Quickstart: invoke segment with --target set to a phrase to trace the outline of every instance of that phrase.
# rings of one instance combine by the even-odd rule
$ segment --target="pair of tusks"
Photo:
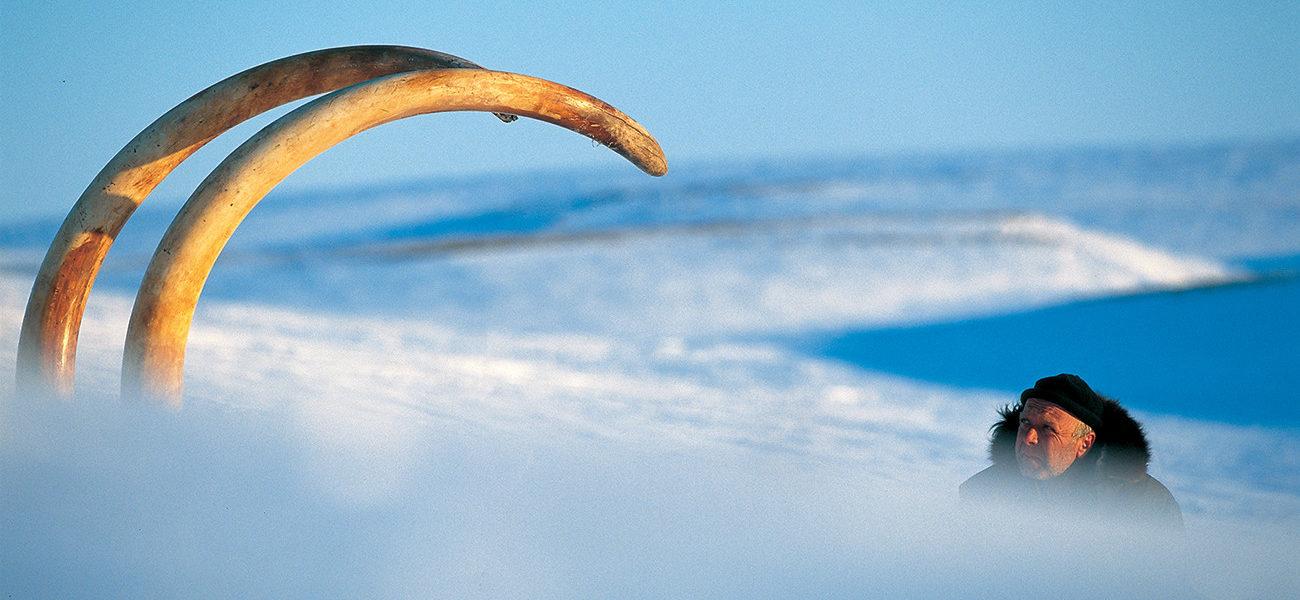
[[[366,129],[413,115],[452,111],[491,111],[507,122],[517,114],[560,125],[610,147],[650,175],[663,175],[668,167],[660,147],[645,129],[617,109],[580,91],[537,78],[486,70],[461,58],[422,49],[388,46],[366,46],[321,50],[266,63],[219,82],[172,109],[140,133],[105,166],[69,213],[44,259],[28,303],[18,346],[17,392],[69,397],[73,390],[77,337],[91,286],[113,240],[139,204],[178,164],[223,131],[271,108],[312,95],[331,92],[283,116],[240,146],[203,181],[171,224],[146,271],[129,324],[123,362],[122,390],[125,397],[148,397],[179,407],[187,333],[201,290],[221,250],[244,217],[281,180],[321,152]]]

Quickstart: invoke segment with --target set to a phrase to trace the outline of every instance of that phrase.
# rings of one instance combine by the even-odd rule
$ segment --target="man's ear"
[[[1076,458],[1083,456],[1093,445],[1096,439],[1096,432],[1088,432],[1082,439],[1076,454]]]

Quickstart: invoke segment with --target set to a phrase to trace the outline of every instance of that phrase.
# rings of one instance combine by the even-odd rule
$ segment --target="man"
[[[1182,528],[1181,511],[1168,489],[1146,472],[1151,452],[1141,427],[1119,404],[1094,392],[1082,378],[1067,373],[1041,379],[1021,394],[1021,404],[998,411],[1003,420],[993,426],[989,453],[994,464],[971,477],[959,487],[960,497],[967,502],[997,502],[1013,508],[1033,508],[1057,512],[1065,510],[1107,519],[1122,519],[1170,528]]]

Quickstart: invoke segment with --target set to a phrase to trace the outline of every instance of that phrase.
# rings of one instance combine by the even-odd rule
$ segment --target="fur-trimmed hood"
[[[1001,420],[991,428],[990,456],[994,464],[969,478],[958,488],[961,498],[975,503],[995,501],[1004,506],[1071,506],[1086,511],[1101,511],[1109,518],[1139,521],[1178,530],[1182,528],[1181,512],[1176,501],[1166,487],[1146,472],[1151,453],[1143,428],[1114,400],[1103,397],[1102,423],[1092,448],[1058,477],[1043,481],[1026,478],[1019,473],[1014,450],[1022,405],[1004,407],[999,413]]]
[[[1147,475],[1147,467],[1150,461],[1150,449],[1143,428],[1128,412],[1113,399],[1102,397],[1103,405],[1102,426],[1097,432],[1097,438],[1091,450],[1077,460],[1070,470],[1092,471],[1093,475],[1135,482]],[[989,450],[990,457],[995,465],[1015,465],[1014,448],[1023,404],[1013,406],[1006,406],[998,411],[1001,420],[991,427],[992,435]]]

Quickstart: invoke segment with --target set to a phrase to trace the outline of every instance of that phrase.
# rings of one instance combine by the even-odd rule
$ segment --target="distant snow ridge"
[[[747,221],[577,232],[402,241],[315,259],[297,257],[278,265],[261,260],[222,262],[208,283],[204,297],[272,303],[345,313],[419,317],[442,324],[481,324],[487,328],[537,332],[573,332],[630,337],[755,335],[854,326],[896,324],[995,313],[1063,300],[1227,281],[1237,274],[1213,261],[1164,253],[1118,237],[1087,231],[1053,217],[958,213]]]
[[[1006,235],[1042,239],[1078,256],[1078,265],[1099,264],[1114,267],[1116,285],[1134,285],[1144,287],[1159,287],[1182,288],[1213,284],[1240,279],[1246,275],[1230,269],[1217,261],[1163,252],[1129,239],[1082,229],[1068,222],[1039,215],[1027,215],[1005,220],[1000,230]]]
[[[555,339],[629,340],[656,349],[664,339],[709,340],[939,320],[1009,311],[1076,298],[1230,281],[1240,275],[1213,261],[1164,253],[1129,240],[1085,230],[1058,219],[1035,215],[955,214],[767,221],[614,231],[601,235],[535,235],[423,250],[379,260],[352,255],[287,261],[224,260],[217,264],[199,307],[190,351],[202,353],[206,340],[221,346],[221,335],[258,336],[235,320],[209,339],[205,321],[235,309],[250,316],[276,314],[277,330],[301,322],[294,335],[305,342],[336,337],[317,327],[323,313],[362,317],[374,331],[398,326],[411,333],[433,327],[466,338],[503,333]],[[84,378],[101,369],[104,376],[115,376],[130,298],[98,288],[91,300],[83,332],[80,370]],[[3,322],[7,353],[13,351],[27,288],[14,278],[5,278]],[[239,356],[213,357],[216,365]]]

